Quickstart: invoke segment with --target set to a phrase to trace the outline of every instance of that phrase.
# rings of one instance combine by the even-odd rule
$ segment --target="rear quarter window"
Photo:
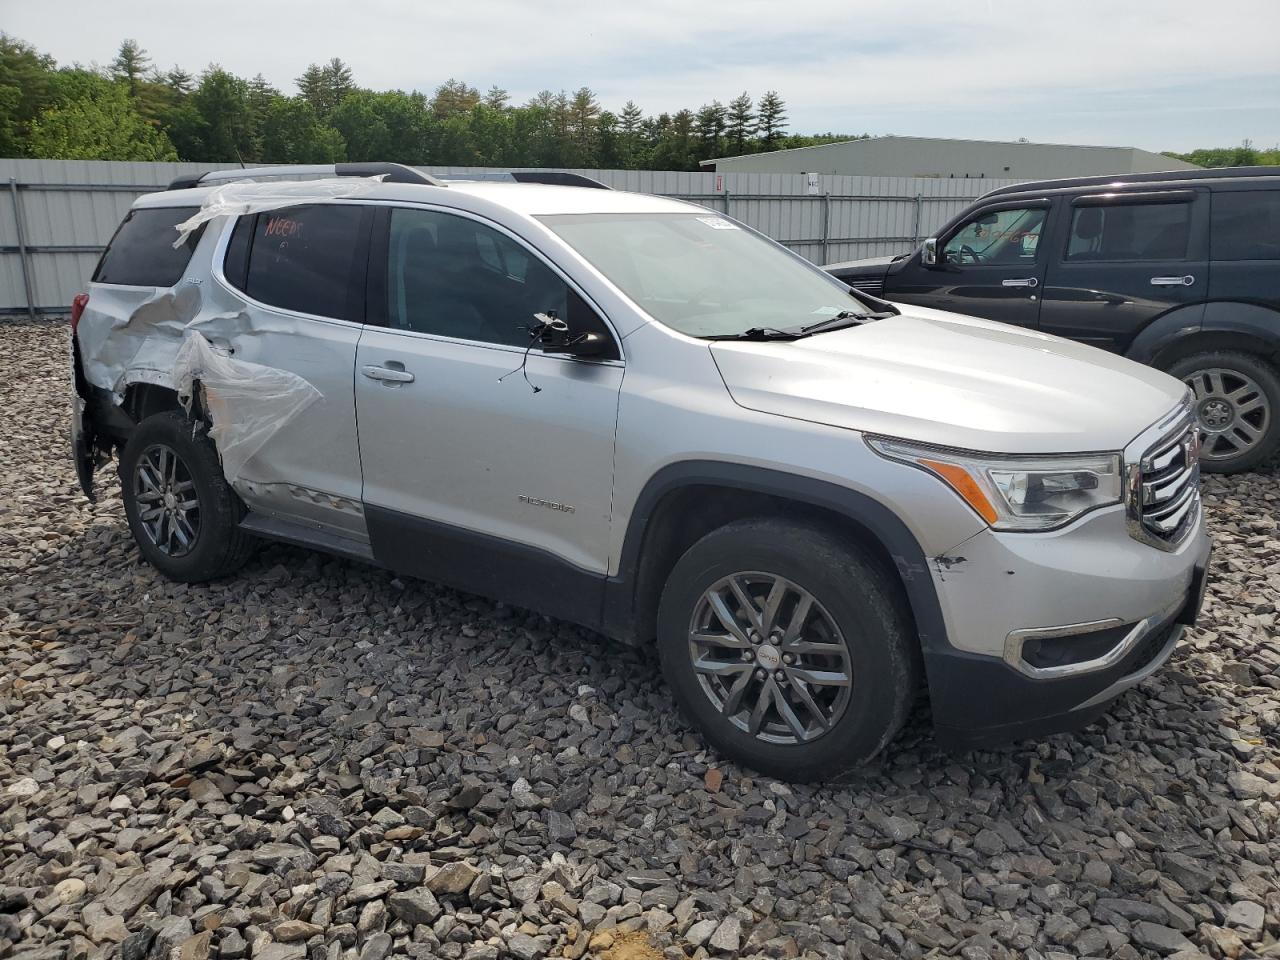
[[[132,209],[120,225],[100,258],[92,278],[93,283],[163,287],[171,287],[180,280],[204,231],[203,224],[175,249],[173,245],[178,237],[176,226],[191,217],[199,208],[192,206]]]
[[[1210,239],[1212,259],[1224,261],[1259,260],[1280,260],[1280,190],[1256,191],[1218,192],[1213,195]]]

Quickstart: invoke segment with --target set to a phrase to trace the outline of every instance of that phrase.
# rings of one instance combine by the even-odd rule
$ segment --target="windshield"
[[[584,214],[545,216],[538,218],[658,321],[684,334],[697,337],[735,336],[756,328],[792,328],[823,320],[845,311],[865,311],[867,306],[817,269],[804,264],[753,233],[709,211],[704,214]]]

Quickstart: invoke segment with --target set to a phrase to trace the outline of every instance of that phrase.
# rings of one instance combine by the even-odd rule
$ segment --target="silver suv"
[[[144,557],[167,576],[192,583],[233,573],[259,537],[315,547],[569,619],[626,642],[655,645],[678,706],[719,752],[766,773],[799,781],[825,777],[871,758],[894,738],[924,686],[939,739],[963,745],[1044,734],[1084,723],[1163,664],[1202,603],[1208,551],[1198,489],[1197,439],[1185,387],[1170,376],[1101,351],[1025,329],[877,299],[849,288],[746,226],[695,205],[644,195],[556,183],[436,181],[406,167],[362,164],[231,173],[294,180],[220,184],[217,173],[139,199],[106,250],[73,315],[74,455],[87,494],[97,465],[117,458],[127,519]]]

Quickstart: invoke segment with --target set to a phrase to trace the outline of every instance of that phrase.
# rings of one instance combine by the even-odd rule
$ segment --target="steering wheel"
[[[973,264],[978,264],[982,262],[981,255],[968,244],[962,244],[959,250],[959,260],[962,264],[968,256]]]

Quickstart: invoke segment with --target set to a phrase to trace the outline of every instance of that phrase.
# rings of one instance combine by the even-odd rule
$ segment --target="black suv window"
[[[1078,206],[1074,209],[1066,256],[1070,261],[1115,261],[1176,260],[1185,258],[1190,234],[1191,203],[1186,202],[1166,203],[1132,203]]]
[[[388,323],[390,327],[463,339],[523,347],[531,342],[527,328],[537,313],[554,312],[576,332],[594,332],[612,340],[602,320],[552,269],[515,240],[475,220],[440,212],[400,208],[391,211],[387,256],[386,297]]]
[[[1032,207],[980,212],[947,240],[943,250],[943,262],[952,264],[1003,265],[1027,264],[1035,261],[1041,234],[1048,210],[1042,207]]]
[[[1211,233],[1211,258],[1215,260],[1280,260],[1280,190],[1262,191],[1220,192],[1214,194],[1212,202]]]
[[[197,212],[197,206],[132,209],[120,225],[100,258],[92,278],[94,283],[164,287],[171,287],[181,279],[204,229],[203,224],[189,235],[186,241],[175,249],[173,244],[179,238],[175,227]]]
[[[363,299],[363,267],[355,277],[362,224],[368,208],[361,205],[326,204],[290,207],[239,218],[224,256],[223,269],[228,281],[262,303],[308,314],[343,319],[357,319]]]

